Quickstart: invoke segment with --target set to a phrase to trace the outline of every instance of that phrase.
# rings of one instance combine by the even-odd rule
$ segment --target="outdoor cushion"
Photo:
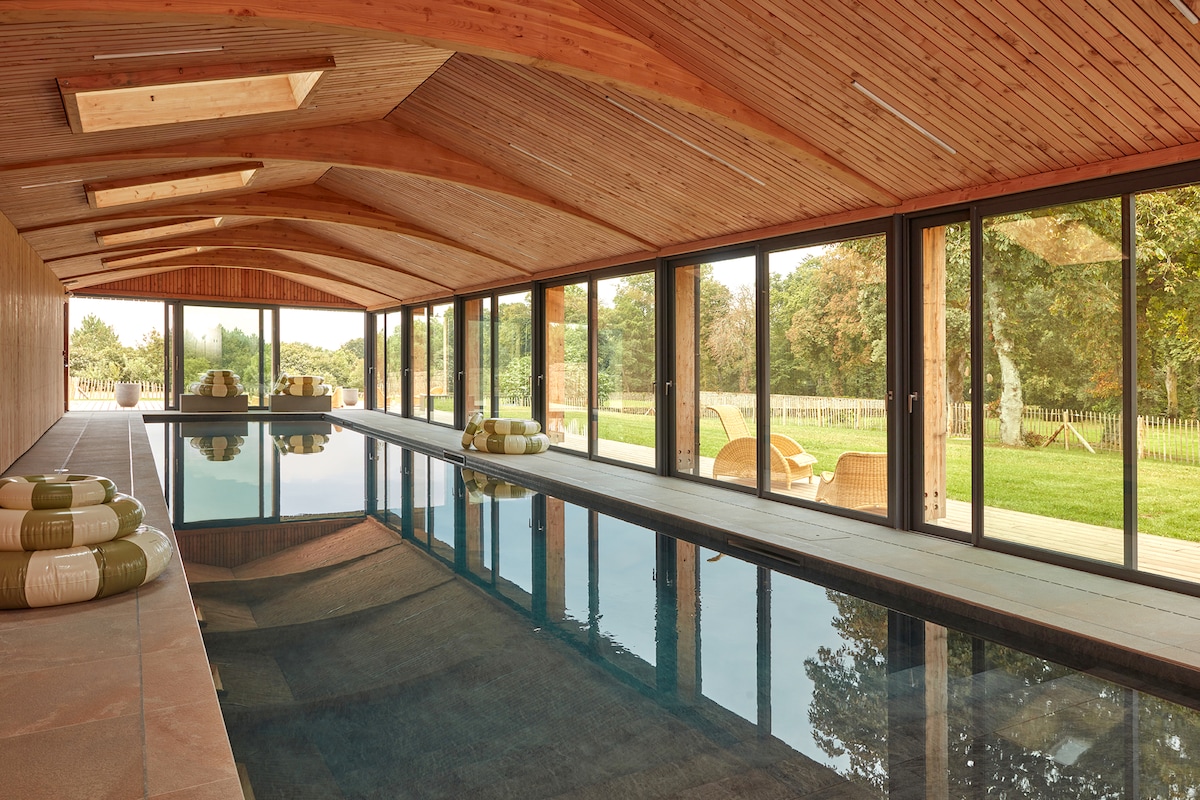
[[[273,393],[294,396],[305,396],[318,397],[332,394],[333,388],[330,384],[289,384],[278,389]]]

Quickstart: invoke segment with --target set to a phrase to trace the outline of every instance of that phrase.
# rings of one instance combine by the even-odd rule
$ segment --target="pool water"
[[[149,426],[194,596],[205,616],[204,641],[223,686],[220,698],[235,758],[244,765],[256,798],[282,798],[1196,798],[1200,784],[1200,715],[1192,708],[777,572],[351,431],[288,432],[246,422],[225,435],[242,438],[237,454],[197,439],[223,435],[174,425]]]

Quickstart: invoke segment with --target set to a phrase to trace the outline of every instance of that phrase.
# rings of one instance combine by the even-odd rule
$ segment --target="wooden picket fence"
[[[1124,440],[1120,414],[1026,407],[1022,419],[1025,442],[1030,447],[1082,448],[1095,452],[1122,452]],[[886,431],[887,403],[881,399],[772,395],[770,417],[781,424]],[[1140,415],[1137,421],[1137,458],[1188,464],[1200,464],[1200,420],[1186,420]],[[700,392],[700,406],[732,405],[740,409],[748,420],[753,418],[756,400],[751,393]],[[647,393],[613,393],[602,410],[646,414],[645,408],[653,408],[654,397]],[[971,430],[971,403],[954,403],[948,409],[948,425],[951,437],[969,439]],[[999,421],[992,413],[984,419],[985,442],[999,442]],[[586,398],[578,397],[579,407],[586,407]]]
[[[115,380],[96,380],[72,377],[71,380],[73,399],[89,399],[112,398],[115,393]],[[149,397],[158,399],[163,397],[163,383],[141,382],[141,393],[143,398]]]

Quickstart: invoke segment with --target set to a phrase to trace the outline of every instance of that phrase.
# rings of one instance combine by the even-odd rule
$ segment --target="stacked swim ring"
[[[507,499],[522,498],[530,495],[532,491],[526,487],[489,476],[481,472],[463,468],[461,472],[469,503],[482,503],[486,498]]]
[[[193,437],[190,441],[190,445],[200,451],[207,460],[218,462],[231,461],[240,451],[240,447],[245,442],[242,436],[233,435],[231,436],[201,436]]]
[[[275,443],[281,454],[307,454],[323,452],[324,448],[330,437],[325,434],[306,434],[302,435],[277,435],[273,437]]]
[[[281,375],[273,390],[274,394],[284,395],[314,397],[332,395],[334,389],[332,385],[324,383],[323,376],[307,375],[293,376],[285,373]]]
[[[137,587],[157,577],[165,568],[173,551],[170,540],[161,530],[142,524],[146,510],[136,498],[116,492],[114,482],[100,476],[55,474],[0,478],[0,609],[28,608],[65,604],[110,596]]]
[[[211,369],[199,376],[200,380],[189,385],[189,392],[196,395],[215,397],[234,397],[244,394],[244,388],[238,375],[229,370]]]
[[[469,417],[462,439],[463,449],[468,449],[472,446],[481,451],[501,454],[534,454],[546,451],[550,445],[550,440],[545,434],[540,432],[540,422],[530,419],[484,418],[482,412],[475,412]]]

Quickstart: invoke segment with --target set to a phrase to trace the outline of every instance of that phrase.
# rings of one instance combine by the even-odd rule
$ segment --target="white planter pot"
[[[125,408],[131,408],[137,406],[140,400],[140,383],[118,382],[115,385],[115,399],[118,406]]]
[[[352,406],[357,404],[359,399],[359,390],[356,388],[343,388],[342,395],[343,405]]]

